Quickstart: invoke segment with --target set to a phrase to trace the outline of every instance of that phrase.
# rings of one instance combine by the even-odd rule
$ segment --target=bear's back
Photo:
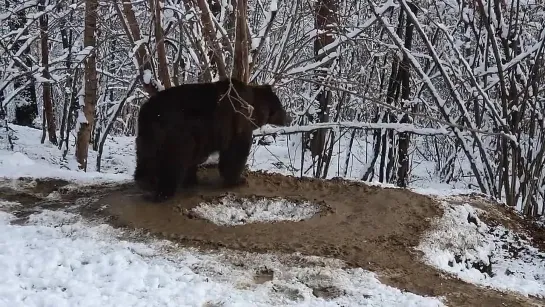
[[[149,100],[149,102],[157,105],[159,113],[182,113],[188,116],[209,116],[214,113],[217,107],[218,95],[217,90],[214,84],[206,83],[193,83],[189,84],[184,84],[161,91]]]

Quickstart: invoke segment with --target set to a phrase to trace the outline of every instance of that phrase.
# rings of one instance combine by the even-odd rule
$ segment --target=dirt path
[[[397,288],[422,295],[446,296],[448,306],[531,306],[533,302],[539,305],[537,300],[506,294],[472,285],[447,276],[419,261],[419,253],[412,248],[419,244],[420,235],[429,227],[431,218],[441,216],[442,210],[432,199],[401,189],[385,189],[341,180],[323,181],[252,172],[249,179],[250,185],[230,191],[238,197],[257,196],[268,197],[279,196],[318,202],[326,209],[323,213],[303,222],[282,222],[266,224],[252,224],[230,227],[218,226],[210,222],[187,215],[185,211],[204,201],[216,198],[227,192],[218,187],[216,169],[203,169],[199,174],[202,184],[193,190],[182,192],[174,199],[164,204],[153,204],[143,201],[139,192],[131,185],[125,185],[112,189],[95,190],[92,194],[97,199],[88,206],[82,207],[82,213],[90,217],[107,217],[109,223],[117,227],[140,228],[158,236],[162,236],[189,245],[207,248],[223,247],[254,252],[300,252],[304,254],[324,256],[342,259],[351,266],[360,267],[376,272],[382,281]]]

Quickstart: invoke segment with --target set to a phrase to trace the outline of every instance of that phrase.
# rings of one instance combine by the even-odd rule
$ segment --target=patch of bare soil
[[[97,187],[94,191],[94,199],[87,205],[78,207],[81,213],[91,218],[104,218],[114,226],[145,230],[151,234],[201,248],[225,248],[255,252],[299,252],[303,254],[337,258],[345,261],[348,266],[359,267],[376,272],[382,282],[403,290],[423,295],[446,297],[448,306],[540,306],[537,300],[478,287],[442,273],[420,262],[420,253],[414,250],[424,232],[429,228],[431,219],[441,216],[442,210],[433,199],[402,189],[387,189],[341,180],[319,180],[253,172],[248,173],[248,186],[228,190],[220,188],[217,172],[214,168],[200,170],[199,177],[201,184],[191,189],[179,192],[176,198],[158,205],[144,201],[140,192],[129,183],[115,187]],[[296,222],[255,223],[233,226],[221,226],[187,213],[202,202],[206,202],[223,196],[226,192],[241,198],[283,197],[295,201],[306,201],[320,204],[321,211],[312,218]],[[334,288],[315,289],[315,296],[332,297],[339,295]],[[272,278],[272,273],[265,270],[256,274],[255,281],[264,282]]]
[[[34,204],[69,183],[67,181],[54,179],[34,179],[22,177],[16,180],[6,180],[0,182],[0,194],[3,200],[16,201],[24,205],[27,204]]]

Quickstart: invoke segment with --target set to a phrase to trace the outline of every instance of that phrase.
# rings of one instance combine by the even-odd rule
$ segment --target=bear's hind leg
[[[246,178],[241,176],[246,164],[251,148],[252,136],[247,137],[238,137],[233,139],[228,149],[220,151],[219,164],[218,166],[220,175],[223,179],[224,183],[224,187],[231,187],[245,185],[247,182]]]
[[[160,202],[164,201],[172,197],[176,194],[177,188],[180,181],[186,179],[187,169],[187,163],[188,159],[184,158],[189,154],[191,154],[192,146],[191,147],[192,141],[179,136],[177,137],[174,136],[167,139],[168,140],[164,145],[159,156],[159,166],[157,187],[155,195],[155,201]]]

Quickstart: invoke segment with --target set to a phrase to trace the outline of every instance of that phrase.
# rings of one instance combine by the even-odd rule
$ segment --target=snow
[[[251,50],[256,50],[259,46],[259,42],[260,44],[261,38],[259,37],[254,37],[252,38],[251,39]]]
[[[100,173],[92,170],[94,163],[89,163],[88,172],[85,172],[78,169],[78,165],[73,152],[69,152],[66,159],[62,159],[62,151],[55,146],[47,142],[43,144],[40,143],[40,138],[41,130],[11,125],[14,131],[14,135],[18,138],[15,142],[13,151],[5,150],[0,150],[0,178],[17,178],[22,177],[45,178],[56,178],[68,180],[80,184],[85,184],[115,182],[119,182],[130,180],[132,176],[132,171],[119,167],[126,167],[119,164],[133,164],[134,162],[126,152],[133,150],[134,146],[125,143],[126,139],[123,138],[109,143],[117,145],[115,149],[115,154],[110,154],[109,147],[105,149],[104,156],[108,162],[110,167],[109,172]],[[89,156],[88,161],[96,160],[96,152],[89,150]],[[71,136],[72,144],[75,138]],[[110,160],[115,157],[115,161]]]
[[[52,166],[47,163],[33,160],[23,153],[19,152],[7,153],[0,151],[0,177],[11,178],[27,177],[40,178],[60,178],[70,180],[75,180],[81,183],[92,183],[117,181],[125,179],[127,180],[131,178],[127,175],[113,174],[108,174],[93,172],[80,172],[64,169],[59,169],[58,166]]]
[[[270,6],[269,9],[270,12],[277,11],[278,9],[278,4],[277,0],[271,0]]]
[[[190,210],[201,218],[207,219],[218,225],[229,226],[260,222],[291,221],[302,221],[310,218],[320,211],[319,206],[306,202],[298,204],[282,198],[270,199],[265,198],[257,199],[236,199],[231,195],[227,195],[218,200],[220,204],[202,203]]]
[[[80,62],[84,60],[85,58],[91,54],[91,51],[95,48],[92,46],[88,46],[84,48],[75,55],[75,60],[76,62]]]
[[[143,82],[146,84],[150,84],[152,77],[152,73],[149,69],[145,69],[142,78],[143,78]]]
[[[336,122],[334,123],[318,123],[304,126],[294,125],[287,127],[274,127],[270,125],[266,125],[256,130],[254,136],[278,133],[290,133],[310,131],[322,128],[357,128],[380,129],[395,129],[399,132],[410,132],[414,134],[429,135],[449,135],[451,134],[447,129],[443,128],[433,129],[435,128],[418,128],[414,125],[410,124],[392,123],[377,123],[355,122]],[[314,114],[316,111],[309,107],[308,114]]]
[[[426,263],[452,274],[467,282],[490,287],[498,290],[519,292],[524,295],[533,295],[539,297],[545,297],[545,253],[540,252],[527,241],[500,225],[493,227],[488,226],[478,218],[478,213],[482,211],[467,204],[459,205],[450,205],[444,202],[445,213],[443,217],[435,222],[433,228],[422,241],[417,249],[423,252]],[[479,263],[486,265],[491,264],[491,276],[473,267],[472,264]],[[512,254],[516,250],[516,257]]]
[[[80,125],[83,124],[88,124],[87,118],[86,117],[82,110],[80,110],[82,109],[78,110],[78,114],[77,121]]]
[[[235,253],[227,260],[224,253],[204,254],[192,249],[180,249],[170,242],[136,242],[120,240],[122,233],[106,225],[89,223],[76,214],[45,210],[39,213],[32,214],[24,225],[9,223],[17,218],[13,215],[0,211],[0,268],[3,272],[0,287],[0,305],[5,306],[126,306],[202,306],[219,304],[225,306],[337,306],[341,305],[392,306],[444,306],[438,299],[422,297],[380,284],[373,273],[360,269],[342,270],[340,262],[316,257],[305,257],[311,261],[321,261],[331,264],[325,267],[315,266],[296,267],[283,264],[271,255],[244,254],[240,256]],[[342,295],[327,300],[314,296],[311,288],[324,285],[337,288]],[[260,283],[254,281],[252,271],[264,266],[274,274],[271,280]],[[243,262],[247,268],[243,270],[233,262]]]
[[[339,52],[334,51],[332,52],[331,52],[325,56],[319,61],[313,62],[305,66],[300,66],[293,68],[289,69],[285,74],[288,75],[292,75],[299,74],[317,69],[318,68],[331,61],[339,56]]]

